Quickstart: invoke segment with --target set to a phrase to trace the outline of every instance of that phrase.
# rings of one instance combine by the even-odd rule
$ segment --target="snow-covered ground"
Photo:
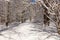
[[[20,25],[15,24],[13,25],[9,25],[11,26],[18,25],[16,27],[12,28],[11,28],[8,30],[4,31],[0,33],[0,40],[60,40],[60,36],[56,33],[57,31],[56,32],[56,27],[54,27],[50,26],[54,24],[52,22],[49,27],[45,27],[45,28],[39,24],[27,22],[26,23],[18,24]]]

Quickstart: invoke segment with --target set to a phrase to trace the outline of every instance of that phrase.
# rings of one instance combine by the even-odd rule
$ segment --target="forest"
[[[9,40],[60,40],[60,0],[0,0],[0,39],[2,40],[6,40],[4,39]]]

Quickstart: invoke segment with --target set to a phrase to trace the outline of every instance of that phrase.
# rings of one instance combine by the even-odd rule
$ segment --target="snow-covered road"
[[[23,23],[18,25],[19,25],[13,28],[9,29],[10,30],[4,31],[4,32],[1,32],[0,37],[1,40],[60,40],[60,36],[57,33],[52,33],[52,32],[50,32],[51,31],[51,29],[49,30],[49,27],[43,30],[43,27],[42,26],[39,26],[36,24],[35,23]],[[40,27],[38,28],[38,27]],[[50,27],[51,27],[51,26]],[[46,29],[47,29],[47,30]],[[49,31],[49,32],[48,32]]]

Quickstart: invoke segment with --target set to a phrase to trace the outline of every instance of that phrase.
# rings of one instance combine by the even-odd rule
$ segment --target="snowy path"
[[[8,29],[10,30],[5,31],[0,34],[0,39],[3,40],[60,40],[60,36],[56,33],[49,32],[51,33],[47,32],[46,32],[45,28],[44,30],[41,29],[44,29],[40,26],[33,23],[24,23],[22,24],[21,24],[14,28]],[[49,31],[51,30],[48,30],[49,28],[47,30]],[[37,26],[37,27],[36,28],[36,26]],[[39,27],[41,28],[38,28]],[[3,35],[2,36],[2,34],[3,34]]]

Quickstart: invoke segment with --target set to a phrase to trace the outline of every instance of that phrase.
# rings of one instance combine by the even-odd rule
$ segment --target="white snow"
[[[53,32],[49,33],[47,30],[47,32],[41,29],[36,28],[37,25],[34,23],[24,23],[20,24],[17,26],[13,28],[12,28],[9,30],[2,32],[0,33],[3,35],[0,35],[0,39],[3,40],[60,40],[60,36],[56,33],[51,33]],[[40,27],[41,27],[41,26],[40,25]],[[49,31],[50,31],[50,30],[49,29]]]

